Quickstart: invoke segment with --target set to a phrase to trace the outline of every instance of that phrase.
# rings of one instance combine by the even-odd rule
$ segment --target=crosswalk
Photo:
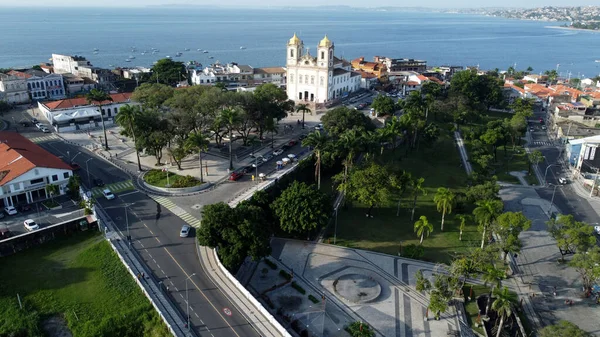
[[[102,191],[105,189],[109,189],[111,192],[116,193],[122,192],[135,189],[133,184],[131,180],[127,180],[125,181],[108,184],[102,187],[94,187],[92,190],[92,195],[97,198],[103,195]]]
[[[174,214],[193,227],[198,228],[200,227],[201,221],[190,214],[177,205],[167,198],[162,196],[157,196],[151,195],[150,197],[160,204],[166,208]]]
[[[39,143],[53,141],[59,140],[60,138],[54,134],[50,134],[48,135],[30,138],[31,141],[35,143]]]
[[[539,146],[546,146],[553,145],[553,142],[551,141],[533,141],[533,144]]]

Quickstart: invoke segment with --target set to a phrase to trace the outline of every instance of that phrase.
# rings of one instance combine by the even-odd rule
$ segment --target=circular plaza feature
[[[381,293],[381,286],[378,281],[368,276],[360,274],[347,274],[341,276],[334,281],[334,287],[335,293],[344,299],[350,302],[359,304],[372,302],[378,298]]]

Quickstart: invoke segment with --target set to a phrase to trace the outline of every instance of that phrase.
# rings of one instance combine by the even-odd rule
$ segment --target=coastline
[[[560,29],[565,30],[580,31],[598,33],[600,33],[600,30],[585,29],[579,28],[575,28],[559,26],[546,26],[543,28]]]

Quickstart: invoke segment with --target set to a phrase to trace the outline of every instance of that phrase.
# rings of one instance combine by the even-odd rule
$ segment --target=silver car
[[[191,227],[188,225],[183,225],[180,232],[180,237],[188,237],[191,230]]]

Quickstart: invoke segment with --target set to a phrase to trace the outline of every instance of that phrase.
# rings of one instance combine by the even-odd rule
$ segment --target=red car
[[[70,164],[72,165],[70,165],[73,171],[77,171],[78,170],[81,168],[79,164],[74,162],[72,163]]]
[[[240,172],[234,172],[230,175],[229,180],[232,181],[236,181],[241,178],[244,174]]]
[[[289,146],[293,146],[297,144],[298,142],[295,140],[290,140],[288,144]]]

